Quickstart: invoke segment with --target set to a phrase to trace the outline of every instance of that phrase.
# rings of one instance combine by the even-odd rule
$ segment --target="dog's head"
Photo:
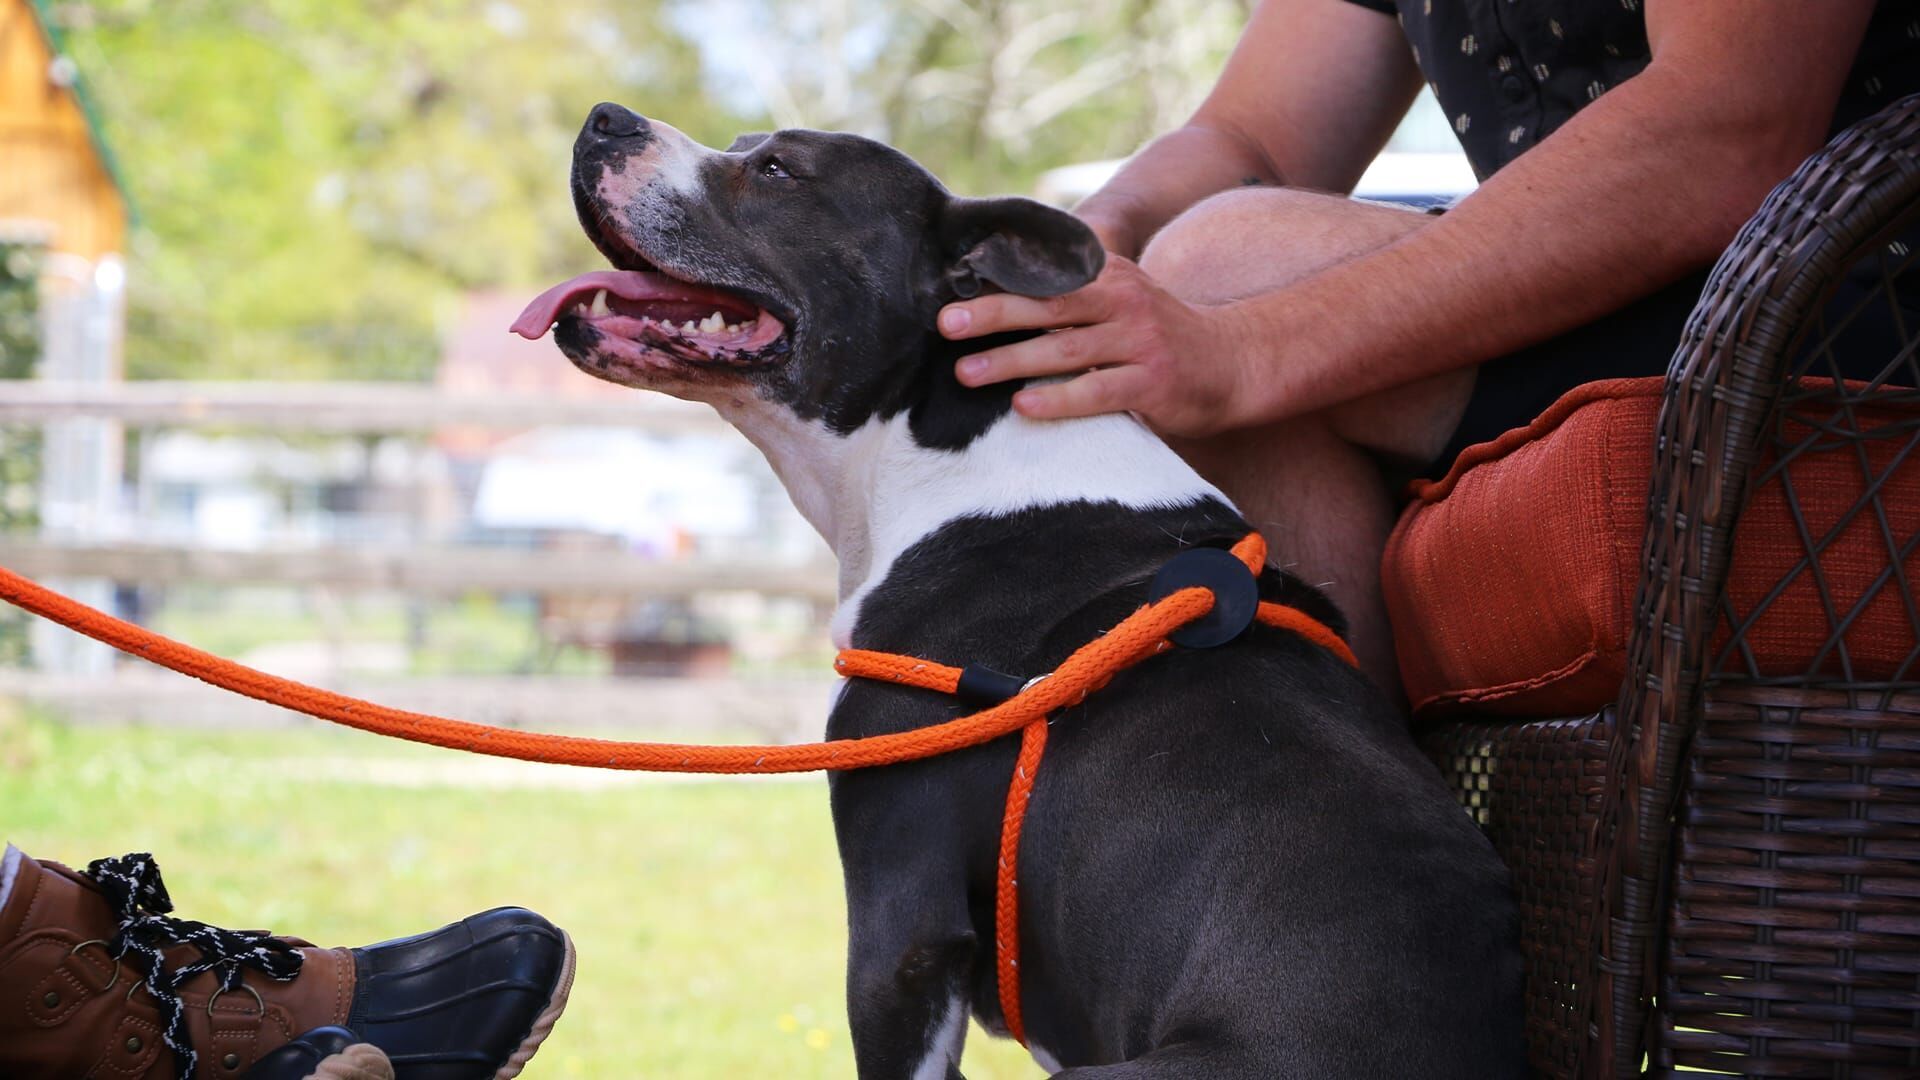
[[[964,349],[941,340],[933,324],[941,305],[994,288],[1032,296],[1056,296],[1093,280],[1104,254],[1092,232],[1071,215],[1023,198],[972,199],[954,196],[921,166],[891,147],[854,135],[802,130],[740,136],[725,152],[703,147],[675,129],[610,103],[594,108],[575,144],[571,188],[582,226],[616,269],[582,275],[537,297],[515,324],[515,331],[535,339],[551,328],[564,355],[588,373],[616,382],[711,402],[752,394],[842,433],[924,403],[931,387],[967,412],[1006,402],[1007,387],[969,392],[952,383],[952,362]]]

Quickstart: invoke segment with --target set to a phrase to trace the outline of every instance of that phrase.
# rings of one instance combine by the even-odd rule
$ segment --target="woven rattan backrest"
[[[1892,488],[1909,497],[1920,462],[1920,287],[1919,205],[1892,224],[1892,235],[1871,239],[1858,259],[1843,271],[1844,295],[1816,310],[1806,326],[1772,420],[1762,432],[1762,458],[1750,481],[1751,497],[1778,497],[1792,522],[1793,565],[1757,598],[1737,599],[1729,589],[1721,604],[1728,633],[1714,644],[1713,676],[1766,685],[1815,686],[1859,692],[1893,693],[1920,678],[1920,597],[1909,569],[1920,540],[1911,505],[1890,506]],[[1796,591],[1815,598],[1827,636],[1803,671],[1785,672],[1762,666],[1753,634]],[[1857,564],[1862,539],[1880,561],[1871,579],[1861,584],[1857,567],[1828,564],[1844,537],[1856,542],[1845,558]],[[1814,458],[1849,468],[1845,478],[1798,467]],[[1832,506],[1831,492],[1858,485],[1845,507]],[[1848,383],[1843,376],[1865,368],[1872,377]],[[1876,652],[1872,662],[1858,655],[1863,646]],[[1824,491],[1807,490],[1810,483],[1824,483]]]

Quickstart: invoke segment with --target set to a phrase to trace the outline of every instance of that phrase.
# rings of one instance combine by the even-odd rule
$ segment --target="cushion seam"
[[[1489,701],[1534,689],[1565,679],[1599,659],[1601,650],[1592,648],[1562,667],[1540,675],[1491,687],[1444,691],[1429,696],[1414,704],[1413,711],[1418,712],[1437,704],[1458,704]]]

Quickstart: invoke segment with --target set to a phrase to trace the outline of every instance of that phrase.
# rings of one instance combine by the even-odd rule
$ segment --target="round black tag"
[[[1150,585],[1149,600],[1157,601],[1184,588],[1197,586],[1209,589],[1214,595],[1214,606],[1206,615],[1169,635],[1173,643],[1190,648],[1209,648],[1230,642],[1245,632],[1255,619],[1259,601],[1258,579],[1238,557],[1228,551],[1215,548],[1194,548],[1183,552],[1166,563],[1154,577]]]

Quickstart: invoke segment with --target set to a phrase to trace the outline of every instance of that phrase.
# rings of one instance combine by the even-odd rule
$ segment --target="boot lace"
[[[295,947],[271,937],[267,931],[233,931],[169,915],[174,908],[152,854],[134,853],[90,862],[88,870],[113,909],[119,928],[108,944],[114,960],[130,959],[143,976],[143,984],[158,1006],[163,1024],[162,1039],[174,1056],[178,1078],[186,1080],[193,1074],[198,1060],[188,1037],[179,988],[199,974],[213,971],[221,991],[240,990],[243,970],[250,968],[277,981],[290,981],[298,975],[304,958]],[[189,945],[199,953],[196,959],[170,968],[163,956],[168,949]]]

